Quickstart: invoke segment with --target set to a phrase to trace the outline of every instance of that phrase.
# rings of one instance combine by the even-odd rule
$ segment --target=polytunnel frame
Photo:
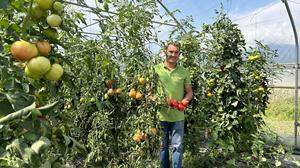
[[[295,87],[294,105],[294,132],[295,136],[294,141],[294,153],[299,155],[300,153],[300,148],[298,145],[298,127],[300,126],[298,120],[298,90],[299,88],[298,83],[299,65],[299,50],[298,37],[296,27],[294,22],[293,17],[290,10],[289,5],[287,0],[281,0],[285,5],[293,30],[294,36],[296,53],[295,64]]]
[[[298,91],[299,87],[298,85],[299,81],[298,77],[299,71],[299,50],[298,37],[296,27],[290,10],[289,5],[287,0],[281,0],[284,4],[286,8],[293,30],[295,42],[295,48],[296,52],[295,65],[292,67],[295,68],[295,87],[276,86],[272,86],[272,88],[286,88],[295,89],[294,102],[294,150],[294,154],[300,155],[300,147],[298,143],[298,128],[300,125],[298,121]],[[152,21],[153,23],[158,24],[175,27],[181,28],[185,33],[186,31],[180,23],[168,8],[163,4],[161,0],[157,0],[157,1],[167,13],[168,15],[172,17],[176,24],[173,24],[156,21]],[[65,3],[85,8],[91,9],[93,13],[93,11],[98,11],[95,13],[101,13],[96,8],[85,5],[67,1],[68,0],[61,0]],[[82,32],[81,33],[94,35],[98,35],[100,34],[89,32]],[[85,26],[84,28],[91,26],[98,23],[98,21],[96,22]],[[112,14],[117,14],[117,13],[109,11],[100,11]]]

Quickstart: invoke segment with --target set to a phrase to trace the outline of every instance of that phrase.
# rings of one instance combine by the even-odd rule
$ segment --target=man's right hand
[[[167,98],[166,101],[168,105],[172,108],[177,109],[180,111],[184,111],[186,108],[188,104],[188,103],[187,101],[183,101],[179,102],[177,100],[173,99],[171,99]]]

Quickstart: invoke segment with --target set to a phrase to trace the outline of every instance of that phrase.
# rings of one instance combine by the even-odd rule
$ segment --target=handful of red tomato
[[[172,99],[168,101],[169,106],[172,108],[176,109],[180,111],[184,111],[188,105],[188,102],[186,101],[179,101]]]

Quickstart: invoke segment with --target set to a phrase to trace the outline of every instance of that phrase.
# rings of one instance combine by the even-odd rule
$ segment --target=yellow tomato
[[[131,90],[128,95],[132,98],[134,98],[135,100],[137,92],[135,90]]]
[[[114,90],[112,88],[107,91],[108,96],[112,96],[114,94]]]
[[[135,99],[140,100],[143,98],[143,94],[140,92],[136,92]]]
[[[144,85],[146,81],[146,79],[142,77],[141,76],[138,80],[139,84]]]
[[[213,93],[209,92],[207,94],[208,98],[209,97],[213,96]]]

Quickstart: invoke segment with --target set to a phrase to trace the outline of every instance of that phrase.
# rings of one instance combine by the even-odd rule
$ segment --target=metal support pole
[[[162,0],[157,0],[158,3],[162,6],[169,16],[171,16],[176,23],[178,27],[182,29],[184,33],[188,33],[187,32],[184,28],[172,13],[161,1]]]
[[[295,153],[300,154],[299,152],[300,148],[298,145],[298,125],[299,127],[298,118],[298,81],[299,63],[299,51],[298,38],[296,29],[294,21],[289,7],[288,2],[287,0],[282,0],[282,1],[285,5],[287,11],[291,22],[294,34],[296,48],[295,71],[295,96],[294,101],[295,106],[294,108],[295,114],[294,116],[295,120],[294,125],[295,141],[295,145],[294,149]]]

